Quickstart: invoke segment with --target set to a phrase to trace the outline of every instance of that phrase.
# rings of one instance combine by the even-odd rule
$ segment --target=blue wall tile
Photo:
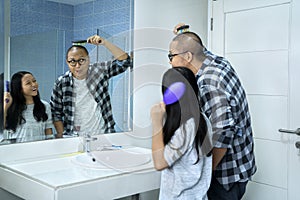
[[[93,2],[89,2],[87,3],[79,4],[75,6],[74,7],[74,17],[79,17],[88,15],[93,14],[94,9],[93,4]]]
[[[94,13],[102,13],[104,10],[104,0],[98,0],[94,2]]]
[[[72,17],[73,19],[74,13],[74,7],[71,5],[63,4],[59,4],[59,15],[61,16]]]

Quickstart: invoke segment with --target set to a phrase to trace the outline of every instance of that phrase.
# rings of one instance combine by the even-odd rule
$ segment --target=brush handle
[[[6,81],[5,84],[5,90],[6,92],[10,92],[9,83],[9,81]],[[5,102],[8,103],[9,101],[9,99],[7,98],[5,98]]]
[[[10,92],[9,83],[9,81],[4,82],[6,83],[5,86],[5,90],[6,92]]]
[[[103,41],[100,39],[96,42],[99,44]],[[86,42],[90,43],[92,42],[88,41]]]
[[[72,41],[72,44],[74,45],[78,44],[76,45],[82,45],[87,43],[91,43],[89,41],[85,40],[78,40],[76,41]],[[97,42],[100,44],[102,42],[101,39]]]

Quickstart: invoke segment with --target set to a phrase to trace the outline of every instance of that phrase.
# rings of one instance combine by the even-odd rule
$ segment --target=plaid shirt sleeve
[[[116,60],[112,61],[111,65],[106,65],[109,66],[110,66],[107,71],[108,71],[109,78],[113,76],[115,76],[122,73],[128,69],[129,67],[132,68],[133,64],[131,59],[129,55],[127,58],[128,59],[122,60]]]
[[[203,104],[202,108],[207,117],[208,115],[212,125],[212,129],[214,133],[213,138],[214,147],[219,148],[232,148],[231,144],[233,143],[234,133],[234,120],[232,117],[231,108],[227,102],[227,96],[225,91],[219,88],[212,86],[205,86],[201,88],[201,99]]]
[[[104,61],[106,62],[94,63],[94,64],[90,66],[89,73],[87,80],[87,82],[89,89],[92,94],[95,94],[96,98],[100,94],[97,94],[97,88],[99,84],[103,86],[104,87],[108,87],[108,83],[107,81],[112,77],[122,73],[128,68],[132,68],[133,63],[131,59],[128,55],[128,58],[124,60]]]
[[[224,157],[214,171],[214,175],[226,190],[229,190],[235,182],[249,180],[256,170],[255,160],[253,148],[253,140],[250,115],[246,95],[244,90],[235,71],[227,60],[221,57],[216,56],[210,53],[207,53],[207,58],[203,63],[197,75],[197,79],[200,90],[202,111],[205,113],[211,122],[213,131],[213,137],[214,147],[219,148],[226,148],[227,151]]]
[[[99,106],[100,106],[103,119],[104,119],[106,128],[105,129],[106,132],[115,132],[114,128],[115,122],[113,118],[112,108],[111,104],[110,95],[108,89],[109,83],[109,79],[112,77],[122,73],[127,69],[132,67],[132,60],[128,55],[128,58],[124,60],[120,60],[108,61],[94,64],[90,66],[89,70],[89,74],[87,80],[87,85],[91,93],[94,97]]]
[[[63,121],[63,115],[62,98],[62,90],[60,88],[60,79],[57,79],[54,85],[54,87],[52,93],[50,102],[52,115],[53,121],[53,122],[58,121]]]

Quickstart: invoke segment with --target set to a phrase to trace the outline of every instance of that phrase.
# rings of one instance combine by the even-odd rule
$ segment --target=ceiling
[[[75,5],[88,2],[95,1],[93,0],[47,0],[49,1],[61,3],[65,4],[74,5]]]

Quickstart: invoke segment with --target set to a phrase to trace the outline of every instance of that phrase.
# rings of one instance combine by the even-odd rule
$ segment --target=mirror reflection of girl
[[[164,75],[162,83],[162,92],[166,95],[174,83],[183,83],[185,87],[184,92],[181,97],[177,94],[173,93],[177,97],[177,101],[170,102],[164,94],[164,102],[154,105],[151,110],[152,125],[153,129],[152,144],[152,154],[154,165],[157,170],[162,170],[161,177],[161,183],[159,199],[199,199],[203,200],[208,198],[206,194],[210,184],[212,171],[211,140],[209,132],[209,122],[201,112],[200,107],[200,103],[198,99],[198,86],[194,75],[192,71],[184,67],[170,68]]]
[[[13,75],[11,80],[10,87],[10,92],[5,92],[4,97],[4,120],[5,128],[9,133],[9,139],[16,139],[17,142],[22,142],[40,140],[53,136],[52,128],[54,128],[52,121],[51,111],[49,103],[45,101],[40,99],[38,88],[38,84],[34,76],[30,72],[24,71],[19,71]]]

